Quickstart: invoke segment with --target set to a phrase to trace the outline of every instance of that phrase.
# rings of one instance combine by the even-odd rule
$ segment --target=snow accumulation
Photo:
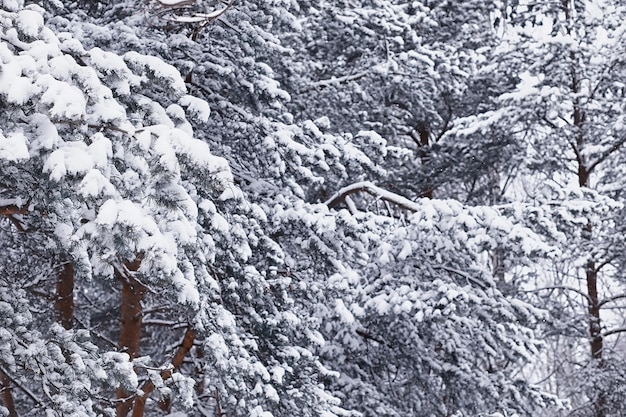
[[[3,159],[7,161],[14,162],[20,160],[29,159],[29,154],[26,142],[26,138],[23,133],[18,132],[10,134],[8,137],[3,136],[0,129],[0,159]]]

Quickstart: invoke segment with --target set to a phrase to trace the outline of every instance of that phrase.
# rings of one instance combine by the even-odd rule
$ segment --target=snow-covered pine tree
[[[535,273],[539,278],[536,283],[543,304],[553,306],[552,328],[548,328],[553,352],[553,365],[544,372],[555,377],[551,381],[560,395],[573,398],[573,416],[610,416],[623,414],[623,376],[617,370],[623,367],[624,360],[621,345],[616,338],[622,331],[623,312],[618,301],[623,299],[624,287],[619,271],[623,263],[622,219],[624,206],[622,172],[624,164],[623,87],[622,80],[626,69],[622,61],[624,33],[623,19],[625,10],[621,3],[609,1],[566,1],[550,3],[519,2],[508,10],[502,46],[494,50],[492,69],[502,77],[502,89],[493,108],[459,121],[449,141],[466,141],[474,143],[493,136],[513,138],[521,151],[517,160],[516,188],[510,197],[535,203],[543,221],[534,225],[563,252],[558,262],[543,264]],[[517,79],[516,87],[510,88],[511,79]]]
[[[135,51],[115,53],[82,42],[72,33],[58,29],[70,21],[61,17],[46,25],[41,7],[6,0],[0,9],[1,39],[0,104],[3,108],[0,143],[3,178],[3,219],[12,229],[2,231],[15,245],[2,263],[20,273],[5,279],[2,366],[3,401],[10,414],[27,412],[61,415],[143,415],[145,409],[190,407],[196,398],[198,406],[239,415],[310,415],[331,414],[335,403],[318,382],[320,364],[300,340],[306,341],[312,333],[309,320],[292,309],[293,301],[285,291],[290,284],[275,272],[281,268],[283,254],[263,230],[264,214],[255,204],[244,200],[225,159],[213,155],[206,142],[196,139],[190,122],[206,123],[210,111],[206,102],[189,95],[180,72],[158,58]],[[36,297],[52,291],[44,286],[56,275],[35,268],[61,260],[72,264],[76,304],[74,331],[55,325],[45,330],[52,307]],[[44,289],[25,293],[16,287],[41,275]],[[105,30],[87,22],[71,28],[76,32],[103,34]],[[20,270],[15,263],[29,263],[20,248],[26,247],[35,255],[32,266]]]
[[[526,411],[542,400],[540,391],[512,375],[536,347],[531,330],[540,314],[516,298],[518,282],[495,279],[489,261],[491,252],[501,249],[503,262],[510,268],[527,262],[514,254],[532,255],[538,240],[496,210],[464,207],[454,201],[413,203],[362,181],[413,175],[426,165],[417,152],[406,152],[394,130],[380,130],[388,139],[368,130],[380,125],[344,116],[346,134],[330,134],[338,125],[330,108],[302,120],[300,111],[290,114],[284,102],[323,104],[287,83],[302,64],[301,78],[318,64],[300,56],[294,62],[286,40],[294,36],[310,37],[321,21],[301,1],[300,12],[286,8],[293,2],[255,1],[238,4],[193,1],[173,11],[157,1],[140,10],[134,4],[91,1],[88,6],[99,13],[93,18],[77,8],[58,9],[50,21],[58,32],[70,32],[90,55],[107,49],[105,63],[96,68],[107,87],[126,81],[107,69],[116,56],[122,56],[131,73],[145,81],[138,86],[130,82],[130,98],[113,89],[114,96],[137,121],[129,119],[136,135],[145,125],[164,122],[202,139],[232,166],[234,184],[224,185],[216,172],[200,169],[193,158],[203,152],[178,155],[180,185],[199,209],[195,225],[196,241],[183,245],[175,266],[188,276],[193,272],[201,308],[177,303],[160,291],[178,294],[165,274],[157,287],[143,279],[146,261],[121,243],[126,263],[118,275],[138,269],[140,282],[130,282],[141,291],[145,315],[141,356],[134,365],[148,368],[167,361],[156,340],[184,338],[179,350],[171,353],[172,364],[188,349],[197,367],[184,366],[185,374],[196,377],[197,415],[210,403],[220,412],[261,415],[267,409],[275,415],[319,415],[330,406],[317,378],[324,370],[313,353],[321,348],[330,368],[336,367],[344,376],[328,382],[347,404],[368,413],[377,412],[445,415],[454,412]],[[463,43],[464,36],[454,37],[458,5],[448,1],[429,9],[426,4],[399,5],[394,2],[378,2],[379,9],[367,3],[355,11],[340,9],[335,25],[366,21],[360,42],[379,45],[377,30],[391,43],[388,73],[371,72],[370,95],[388,97],[384,75],[393,77],[396,94],[417,92],[399,104],[331,93],[329,99],[341,98],[356,111],[365,108],[397,130],[422,126],[412,122],[431,115],[429,136],[446,131],[446,102],[429,102],[448,90],[462,115],[472,106],[461,100],[473,61],[476,45],[466,45],[459,57],[448,44]],[[184,73],[189,90],[209,101],[213,114],[200,126],[171,104],[182,91],[152,80],[161,71],[127,58],[141,56],[132,50],[161,57]],[[147,369],[152,380],[143,385],[144,392],[169,396],[167,382],[185,383],[161,369]],[[105,248],[105,231],[90,232],[92,220],[77,228],[94,248]],[[117,304],[108,301],[101,307],[91,303],[106,330],[115,335],[108,313]],[[409,195],[423,195],[424,184],[413,185],[405,181],[397,186]],[[176,209],[180,202],[164,192],[155,207]],[[154,172],[155,188],[170,184],[169,173]],[[208,24],[193,19],[219,11],[228,5],[228,10]],[[118,415],[144,401],[142,395],[118,406]],[[406,347],[397,330],[406,331],[417,343]],[[436,44],[438,25],[447,29],[446,43]],[[108,280],[95,281],[94,294],[104,294]],[[101,128],[103,135],[127,136],[113,127]],[[482,27],[492,27],[487,13],[478,13]],[[480,343],[467,336],[467,329],[476,327]],[[398,218],[397,204],[414,214]],[[469,25],[466,29],[482,35],[491,33]],[[152,155],[150,146],[131,155]],[[418,23],[434,24],[426,31],[417,30]],[[411,71],[404,79],[393,66]],[[193,324],[191,337],[184,329],[188,320]],[[160,324],[181,326],[174,333]],[[374,199],[361,198],[364,190],[374,194]],[[504,212],[521,212],[513,207],[499,207]],[[126,237],[128,231],[120,227],[118,236]],[[189,348],[189,338],[202,348]],[[422,45],[419,35],[431,40]],[[490,10],[472,6],[469,11]],[[106,259],[97,265],[108,268]]]

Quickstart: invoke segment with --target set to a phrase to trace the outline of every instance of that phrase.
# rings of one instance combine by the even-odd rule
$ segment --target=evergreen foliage
[[[609,0],[566,1],[551,3],[466,1],[168,0],[126,1],[0,0],[0,235],[5,244],[0,270],[0,412],[10,417],[25,416],[411,416],[551,415],[608,417],[622,415],[623,356],[617,337],[624,331],[620,309],[621,293],[623,186],[623,5]]]

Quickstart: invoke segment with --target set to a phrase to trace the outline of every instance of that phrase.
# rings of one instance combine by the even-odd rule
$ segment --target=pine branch
[[[23,214],[28,214],[31,200],[30,198],[24,205],[11,204],[7,204],[0,207],[0,215],[9,216]]]
[[[182,364],[185,358],[193,346],[196,336],[195,332],[190,325],[188,327],[182,341],[168,368],[161,371],[160,375],[163,380],[170,379],[175,369],[179,368]],[[143,394],[135,398],[132,417],[143,417],[147,399],[154,390],[155,386],[151,380],[147,380],[141,388]]]
[[[343,202],[350,195],[362,192],[369,194],[383,201],[386,201],[406,210],[413,212],[420,210],[418,204],[400,195],[388,191],[376,186],[372,183],[367,181],[359,182],[342,188],[324,203],[329,209],[333,209]]]
[[[615,152],[621,148],[625,143],[626,145],[626,137],[624,137],[616,143],[608,150],[601,155],[595,162],[590,165],[587,171],[589,173],[591,173],[597,166],[603,162]]]

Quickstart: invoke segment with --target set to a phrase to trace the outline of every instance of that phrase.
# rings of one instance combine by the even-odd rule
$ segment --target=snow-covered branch
[[[176,15],[168,19],[178,23],[199,23],[205,25],[215,20],[224,14],[227,10],[231,8],[234,3],[234,0],[229,0],[227,4],[221,8],[208,13],[201,13],[197,12],[186,15]],[[161,6],[161,13],[178,9],[193,5],[196,0],[158,0]]]
[[[535,289],[532,290],[532,292],[537,292],[545,290],[561,290],[570,291],[580,295],[588,301],[590,300],[588,295],[585,292],[573,287],[561,285],[557,285],[553,286],[548,286]]]
[[[24,204],[20,204],[20,202],[14,199],[10,200],[0,200],[0,215],[7,216],[15,215],[20,214],[28,214],[28,208],[30,204],[30,199]]]
[[[330,209],[334,208],[346,200],[346,198],[353,194],[364,192],[373,196],[379,199],[396,205],[403,209],[415,212],[419,210],[419,206],[414,202],[402,196],[381,188],[368,181],[365,181],[352,184],[341,189],[330,198],[325,203]]]
[[[184,334],[183,339],[169,365],[164,368],[159,374],[164,381],[172,377],[174,371],[181,366],[185,358],[193,346],[196,339],[196,333],[190,325]],[[135,417],[143,416],[147,399],[156,387],[153,381],[150,379],[145,382],[141,388],[142,395],[136,397],[134,403],[128,405],[134,405],[132,416]],[[128,408],[127,412],[131,410]]]

